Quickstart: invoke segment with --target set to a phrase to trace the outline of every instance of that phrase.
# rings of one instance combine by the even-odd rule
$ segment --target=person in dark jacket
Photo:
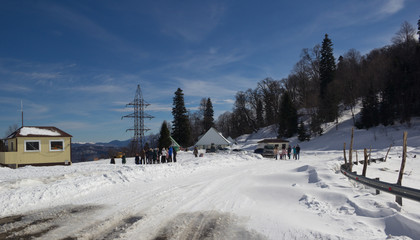
[[[140,158],[138,153],[136,153],[135,160],[135,164],[138,164],[136,165],[140,164]]]
[[[198,148],[199,147],[195,146],[193,152],[194,156],[197,157],[198,157]]]
[[[177,153],[176,148],[173,148],[173,161],[176,162],[177,161],[176,158]]]
[[[154,149],[153,152],[153,157],[152,155],[153,163],[154,164],[158,163],[157,162],[158,153],[158,149]]]
[[[126,164],[126,158],[125,154],[123,154],[122,159],[122,164]]]
[[[115,164],[115,156],[113,156],[110,161],[110,164]]]
[[[148,164],[152,164],[154,152],[152,148],[150,148],[148,152]]]
[[[300,158],[300,147],[298,144],[296,147],[296,155],[298,161]]]
[[[290,160],[291,154],[292,149],[290,145],[289,146],[287,150],[288,159]]]
[[[145,160],[146,154],[144,149],[142,149],[140,153],[140,164],[145,164]]]

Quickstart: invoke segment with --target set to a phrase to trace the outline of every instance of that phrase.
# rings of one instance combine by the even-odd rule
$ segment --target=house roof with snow
[[[71,135],[55,127],[50,126],[46,127],[34,126],[26,126],[20,128],[8,136],[7,139],[9,139],[19,137],[72,137]]]
[[[215,129],[216,128],[211,127],[198,141],[195,145],[200,146],[205,146],[213,144],[216,145],[227,145],[231,144],[231,142],[225,138],[222,134]]]
[[[280,143],[289,142],[288,140],[280,139],[264,139],[260,141],[257,142],[260,143]]]

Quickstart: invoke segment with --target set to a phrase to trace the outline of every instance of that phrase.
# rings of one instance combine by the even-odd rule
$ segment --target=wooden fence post
[[[401,167],[400,169],[399,176],[397,183],[397,185],[402,185],[402,179],[403,177],[406,160],[407,150],[407,132],[405,131],[403,135],[403,151]],[[402,206],[402,197],[398,196],[396,196],[396,201],[398,204]]]
[[[346,168],[347,168],[347,164],[346,151],[346,143],[344,143],[343,151],[344,155],[344,159]]]
[[[367,150],[368,149],[364,148],[364,162],[362,175],[365,177],[366,177],[367,166],[368,164],[367,165],[368,159]]]
[[[352,128],[351,137],[350,149],[349,156],[349,171],[352,172],[353,161],[352,160],[353,143],[354,129],[354,128]]]
[[[384,162],[386,162],[388,154],[392,146],[392,143],[389,148],[385,157]]]
[[[355,161],[356,165],[358,165],[359,161],[358,160],[358,154],[357,150],[353,151],[356,153],[356,163]]]

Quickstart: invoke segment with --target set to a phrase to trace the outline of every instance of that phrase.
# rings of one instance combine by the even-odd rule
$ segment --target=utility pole
[[[134,135],[132,141],[135,145],[136,149],[139,150],[144,147],[145,141],[145,136],[143,132],[151,130],[149,129],[144,127],[144,118],[148,118],[150,119],[154,118],[153,116],[149,115],[144,112],[146,107],[150,105],[151,104],[146,103],[143,98],[141,89],[139,84],[137,88],[134,100],[126,105],[126,107],[133,107],[134,112],[128,115],[122,117],[122,119],[125,118],[134,118],[134,124],[133,128],[128,129],[125,131],[134,131]]]

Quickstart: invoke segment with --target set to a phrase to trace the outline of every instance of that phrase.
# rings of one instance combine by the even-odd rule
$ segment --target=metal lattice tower
[[[134,100],[128,104],[127,103],[126,107],[130,107],[132,106],[134,108],[134,112],[121,118],[134,118],[134,127],[130,129],[125,130],[128,131],[134,131],[134,136],[132,140],[136,145],[137,149],[143,148],[143,147],[145,143],[145,136],[143,132],[151,130],[149,129],[144,127],[144,119],[147,118],[151,119],[154,117],[143,112],[148,105],[151,105],[144,101],[141,90],[140,85],[137,85],[137,88]]]

